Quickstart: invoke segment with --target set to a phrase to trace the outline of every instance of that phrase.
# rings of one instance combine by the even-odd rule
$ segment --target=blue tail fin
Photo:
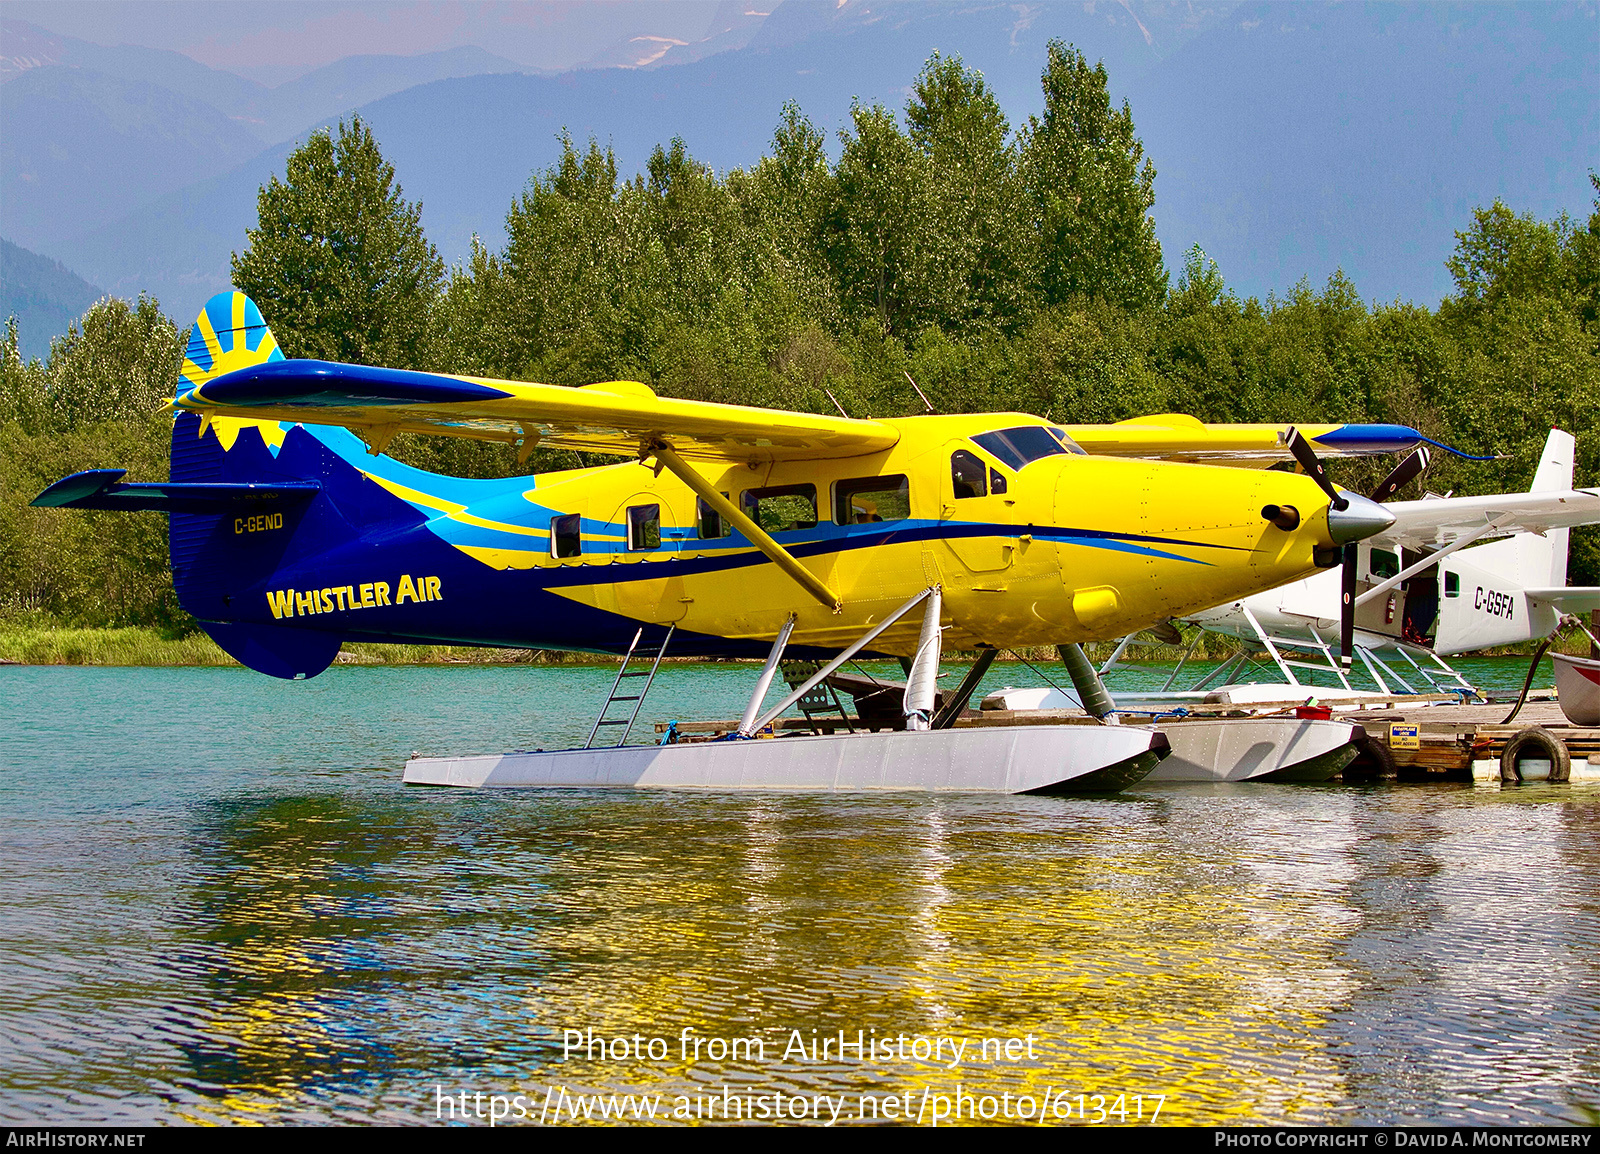
[[[238,624],[240,595],[296,556],[354,534],[320,491],[309,498],[292,491],[320,478],[318,453],[284,453],[286,437],[295,425],[221,417],[209,420],[179,412],[172,431],[170,481],[175,485],[226,491],[231,487],[278,486],[287,499],[275,502],[270,510],[174,511],[170,515],[169,544],[175,586],[180,602],[224,650],[251,669],[283,678],[315,676],[332,662],[342,644],[338,635],[269,624]],[[219,293],[207,302],[193,327],[180,374],[195,386],[243,367],[284,359],[257,306],[241,292]]]

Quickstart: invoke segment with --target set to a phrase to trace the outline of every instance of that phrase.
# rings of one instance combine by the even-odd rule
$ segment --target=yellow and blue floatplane
[[[765,724],[759,706],[780,655],[837,661],[840,653],[914,657],[903,707],[910,732],[689,746],[633,747],[597,762],[598,749],[412,767],[407,779],[473,783],[754,785],[836,788],[1107,788],[1154,764],[1164,746],[1158,733],[1133,727],[1068,727],[1050,738],[996,730],[951,730],[934,707],[933,677],[944,645],[991,655],[1001,649],[1110,639],[1333,567],[1343,548],[1392,522],[1380,505],[1312,477],[1264,467],[1284,460],[1403,451],[1426,439],[1408,427],[1385,425],[1208,425],[1174,414],[1108,425],[1068,425],[1014,412],[869,420],[669,399],[634,381],[572,388],[284,358],[254,302],[234,291],[214,296],[196,320],[175,394],[170,481],[127,483],[117,469],[79,473],[50,486],[34,504],[83,509],[156,509],[169,513],[173,576],[182,605],[222,647],[250,668],[281,678],[313,677],[328,666],[345,640],[531,647],[619,654],[770,657],[741,734]],[[383,451],[398,432],[477,438],[516,445],[522,461],[539,445],[614,456],[616,465],[490,480],[452,478],[409,467]]]

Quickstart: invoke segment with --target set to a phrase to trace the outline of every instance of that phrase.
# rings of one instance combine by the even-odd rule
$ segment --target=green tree
[[[918,254],[919,294],[925,302],[926,321],[954,334],[1015,330],[1025,319],[1026,275],[1031,253],[1025,194],[1017,172],[1017,158],[1007,120],[979,71],[964,68],[960,58],[934,54],[919,76],[905,110],[909,136],[925,158],[919,208],[926,229],[917,236],[924,251]]]
[[[825,246],[846,317],[858,323],[871,319],[883,336],[902,336],[915,326],[918,312],[917,278],[913,267],[920,249],[917,234],[924,224],[918,201],[922,157],[899,127],[894,114],[881,105],[855,106],[851,110],[854,132],[841,131],[842,153],[834,174],[825,230]]]
[[[15,316],[8,318],[4,340],[0,342],[0,425],[16,425],[31,434],[42,431],[49,422],[46,370],[38,359],[28,360],[20,354],[17,322]]]
[[[1059,304],[1076,295],[1105,300],[1131,310],[1152,307],[1164,298],[1167,280],[1149,209],[1153,206],[1155,170],[1134,134],[1131,110],[1126,100],[1120,111],[1112,110],[1104,64],[1090,68],[1081,52],[1055,39],[1047,46],[1047,65],[1042,77],[1045,104],[1042,117],[1031,117],[1023,136],[1022,162],[1025,183],[1034,206],[1040,242],[1037,289],[1045,304]]]
[[[113,298],[102,299],[53,343],[48,363],[22,364],[9,340],[0,347],[0,474],[0,614],[42,613],[55,620],[90,626],[152,625],[185,630],[193,623],[178,607],[169,572],[165,517],[157,513],[66,512],[28,507],[28,502],[48,484],[86,468],[122,468],[132,480],[166,480],[171,418],[163,406],[174,390],[185,337],[161,312],[155,300],[143,296],[136,304]]]
[[[49,404],[52,428],[63,432],[109,420],[139,422],[157,416],[170,423],[163,409],[174,393],[183,357],[184,334],[162,313],[156,300],[142,294],[136,303],[109,297],[95,303],[65,335],[53,340],[49,363]]]
[[[430,311],[444,278],[444,265],[420,227],[421,204],[404,201],[393,167],[385,161],[368,125],[357,115],[347,124],[341,120],[336,137],[325,129],[317,131],[289,157],[283,182],[274,177],[258,193],[258,227],[248,231],[249,248],[232,259],[233,284],[256,300],[286,355],[409,368],[423,366]]]

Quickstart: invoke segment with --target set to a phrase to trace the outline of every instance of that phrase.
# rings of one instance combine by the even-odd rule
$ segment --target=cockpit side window
[[[720,514],[702,498],[697,498],[697,526],[699,539],[718,539],[730,536],[730,530]],[[728,496],[724,492],[723,497]]]
[[[1049,431],[1062,445],[1070,453],[1076,455],[1088,455],[1086,451],[1072,439],[1065,429],[1055,426],[1050,426]]]
[[[1397,575],[1400,571],[1400,559],[1396,553],[1386,550],[1373,548],[1370,555],[1370,572],[1373,577],[1380,579],[1385,579]]]
[[[1025,426],[975,435],[972,440],[1014,471],[1018,471],[1033,461],[1052,455],[1065,455],[1069,452],[1050,430],[1039,426]]]
[[[977,455],[965,450],[957,450],[952,456],[951,461],[953,490],[955,498],[985,497],[989,492],[987,466]]]

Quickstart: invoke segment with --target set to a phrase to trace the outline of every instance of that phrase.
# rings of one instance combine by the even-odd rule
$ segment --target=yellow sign
[[[1420,743],[1417,724],[1408,724],[1392,723],[1389,728],[1389,749],[1420,750]]]

